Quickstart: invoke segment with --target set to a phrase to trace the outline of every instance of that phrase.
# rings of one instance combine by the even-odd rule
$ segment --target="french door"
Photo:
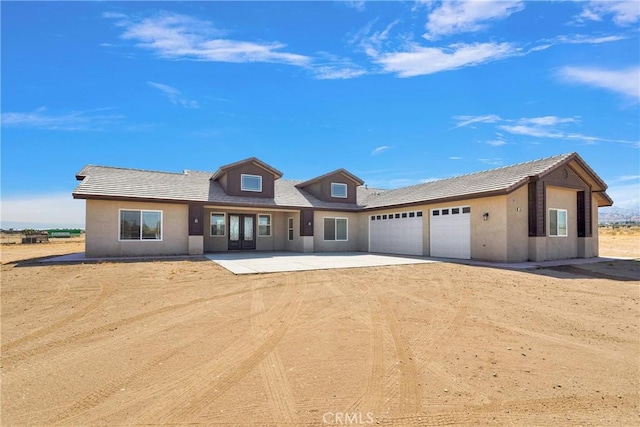
[[[255,215],[241,214],[229,214],[229,230],[228,234],[229,238],[228,245],[228,250],[252,250],[256,248],[255,239],[255,223],[256,219]]]

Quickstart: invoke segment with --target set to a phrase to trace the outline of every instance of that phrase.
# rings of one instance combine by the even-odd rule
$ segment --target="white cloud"
[[[600,36],[596,36],[576,34],[577,35],[564,35],[556,37],[554,40],[560,43],[571,44],[599,44],[613,42],[627,39],[627,36],[618,35]]]
[[[235,40],[223,38],[224,32],[213,28],[210,23],[187,16],[173,13],[161,13],[138,21],[120,16],[116,16],[118,26],[124,28],[121,38],[135,41],[137,46],[151,51],[164,58],[202,61],[239,63],[250,62],[263,62],[282,63],[299,66],[306,66],[311,62],[311,58],[306,56],[292,53],[282,52],[285,45],[277,42],[255,42]],[[104,16],[108,18],[115,18],[112,16]]]
[[[619,208],[632,209],[636,210],[640,209],[640,182],[636,182],[632,184],[610,186],[607,190],[607,194],[614,200],[614,207]]]
[[[512,134],[546,138],[562,138],[563,134],[549,130],[545,128],[533,126],[521,125],[499,125],[498,128]]]
[[[46,108],[39,108],[32,112],[10,112],[2,113],[0,117],[1,121],[3,127],[18,127],[65,131],[79,131],[100,130],[124,118],[124,116],[115,114],[110,115],[104,114],[97,114],[98,111],[104,111],[104,109],[89,111],[75,111],[68,113],[50,114],[46,113]]]
[[[639,181],[640,183],[640,175],[625,175],[619,177],[614,180],[616,182],[635,181]]]
[[[609,90],[636,99],[640,99],[640,67],[630,68],[623,70],[611,70],[600,68],[576,67],[567,66],[560,69],[557,74],[561,79],[570,83],[583,84]]]
[[[85,220],[85,200],[74,200],[70,193],[53,193],[36,195],[9,197],[3,197],[1,208],[2,228],[45,228],[50,227],[73,228],[84,228]]]
[[[591,1],[584,5],[582,12],[577,17],[578,22],[591,21],[601,21],[607,16],[611,15],[614,23],[620,26],[630,26],[636,23],[640,20],[640,3],[636,0],[629,0],[627,1]]]
[[[508,143],[504,140],[500,139],[495,139],[497,140],[491,140],[484,142],[486,144],[495,147],[506,145]]]
[[[457,156],[450,156],[449,159],[452,160],[459,160],[463,159],[463,157]]]
[[[439,37],[458,33],[479,31],[487,27],[487,21],[494,20],[503,19],[511,15],[524,9],[524,3],[520,1],[499,1],[491,0],[475,1],[444,1],[429,13],[426,26],[427,32],[424,37],[428,39],[433,39]]]
[[[571,141],[581,141],[588,144],[592,144],[604,142],[630,144],[634,146],[640,147],[640,142],[624,140],[603,138],[586,135],[575,132],[569,132],[564,130],[565,127],[580,124],[580,116],[568,117],[551,116],[553,115],[513,119],[505,119],[495,115],[484,115],[482,116],[453,116],[459,122],[453,129],[470,125],[476,123],[495,123],[498,130],[506,132],[515,135],[549,139],[561,139]],[[498,146],[505,145],[504,136],[497,132],[498,139],[482,142],[492,146]]]
[[[362,76],[367,73],[367,71],[354,63],[350,59],[325,52],[317,52],[318,57],[314,62],[312,67],[313,77],[320,80],[339,79],[348,79]]]
[[[168,85],[149,81],[146,84],[159,90],[168,97],[172,104],[176,105],[180,105],[186,108],[199,108],[197,101],[187,99],[182,93],[182,92],[175,88]]]
[[[470,125],[476,123],[493,123],[503,120],[499,116],[495,115],[490,115],[472,116],[465,115],[461,116],[454,116],[454,119],[458,121],[457,125],[453,129]]]
[[[376,148],[371,152],[371,155],[376,155],[380,154],[385,151],[391,148],[392,147],[384,145]]]
[[[363,69],[358,67],[354,68],[343,68],[327,66],[314,67],[314,77],[319,80],[328,80],[345,79],[349,79],[359,77],[367,73],[367,71]]]
[[[509,43],[476,43],[472,44],[454,44],[446,48],[424,47],[416,45],[411,46],[409,51],[389,53],[379,55],[374,60],[383,66],[386,72],[396,73],[401,77],[410,77],[429,74],[487,63],[518,54],[521,51]]]
[[[521,123],[525,123],[537,125],[542,126],[551,126],[560,124],[571,123],[576,123],[578,120],[578,118],[565,118],[554,116],[542,116],[544,117],[523,118],[518,121]]]
[[[478,161],[485,164],[496,166],[502,165],[503,163],[503,159],[501,158],[479,158]]]
[[[360,12],[364,10],[365,8],[365,1],[363,0],[347,0],[342,3],[344,4],[348,7],[355,9]]]

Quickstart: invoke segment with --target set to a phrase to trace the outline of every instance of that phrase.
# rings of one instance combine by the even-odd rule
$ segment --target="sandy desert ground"
[[[513,271],[442,263],[372,268],[235,276],[210,261],[162,261],[60,265],[42,265],[18,260],[81,250],[81,243],[2,247],[1,425],[10,425],[290,425],[386,425],[403,426],[470,425],[640,425],[640,281],[640,261],[632,260],[528,271]],[[638,235],[602,234],[600,255],[640,257]]]

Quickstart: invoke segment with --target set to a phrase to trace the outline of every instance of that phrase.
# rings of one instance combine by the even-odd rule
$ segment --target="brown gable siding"
[[[540,178],[538,181],[531,181],[529,184],[529,236],[533,237],[546,235],[546,201],[545,194],[547,186],[551,186],[569,188],[578,190],[578,204],[577,208],[578,220],[577,228],[580,237],[592,237],[591,214],[591,188],[586,182],[582,180],[569,164],[565,164]]]
[[[343,175],[339,173],[335,173],[327,176],[317,182],[304,187],[304,190],[320,200],[328,202],[339,203],[343,203],[356,204],[356,197],[357,187],[352,180],[348,179]],[[337,198],[331,197],[331,183],[339,183],[347,185],[347,198]]]
[[[225,191],[227,195],[234,196],[256,197],[265,198],[274,198],[274,176],[264,169],[254,164],[250,163],[248,164],[241,164],[226,171],[218,180]],[[262,192],[242,191],[241,188],[241,175],[243,174],[258,175],[262,177]]]

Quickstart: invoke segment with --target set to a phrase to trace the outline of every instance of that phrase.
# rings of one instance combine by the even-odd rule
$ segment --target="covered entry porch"
[[[308,237],[311,241],[311,247],[305,247],[305,236],[301,236],[301,211],[284,209],[262,209],[208,205],[203,207],[203,248],[205,253],[236,251],[293,251],[298,252],[313,251],[312,242],[313,237]]]

